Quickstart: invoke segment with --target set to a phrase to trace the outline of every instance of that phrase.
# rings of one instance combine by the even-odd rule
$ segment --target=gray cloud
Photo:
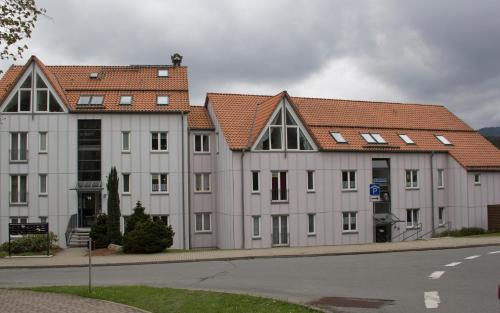
[[[202,103],[205,92],[230,90],[270,92],[288,88],[302,82],[307,85],[307,79],[323,71],[328,64],[348,58],[356,67],[360,82],[376,81],[387,88],[382,100],[434,103],[442,103],[475,127],[500,124],[500,91],[497,86],[500,81],[500,42],[498,32],[500,21],[496,16],[500,6],[496,1],[482,1],[478,3],[462,0],[436,1],[401,0],[381,1],[250,1],[164,1],[160,0],[138,1],[49,1],[40,1],[40,5],[46,7],[52,19],[42,19],[29,43],[31,52],[49,64],[161,64],[170,62],[169,55],[177,51],[185,55],[185,64],[190,67],[191,96],[193,103]],[[323,96],[338,97],[340,93],[335,87],[335,73],[328,73],[333,87],[318,91]],[[360,83],[361,95],[365,96],[372,86]],[[372,80],[364,80],[364,75],[369,76]]]

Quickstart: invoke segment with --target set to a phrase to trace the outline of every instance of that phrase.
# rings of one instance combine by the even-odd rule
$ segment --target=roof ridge
[[[207,95],[213,94],[214,95],[227,95],[244,96],[248,96],[265,97],[273,97],[277,95],[265,95],[251,94],[239,93],[235,93],[217,92],[207,92]]]
[[[425,106],[440,107],[444,107],[446,106],[440,104],[420,103],[408,103],[402,102],[388,101],[384,101],[362,100],[346,99],[334,98],[328,98],[308,97],[293,96],[290,98],[300,99],[321,100],[336,101],[357,102],[367,103],[378,104],[402,105],[408,105]]]
[[[476,130],[472,129],[453,129],[421,128],[399,127],[379,127],[358,125],[354,126],[336,125],[310,124],[311,127],[320,128],[336,128],[340,129],[344,128],[355,129],[371,129],[396,130],[400,130],[423,131],[433,131],[437,132],[441,131],[450,132],[467,132],[467,133],[471,132],[480,133]]]

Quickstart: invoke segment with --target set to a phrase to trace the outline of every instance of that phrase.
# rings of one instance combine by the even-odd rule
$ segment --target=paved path
[[[321,246],[238,250],[215,250],[163,253],[144,255],[129,255],[97,256],[92,258],[94,265],[121,265],[189,262],[219,260],[230,260],[262,258],[309,256],[343,255],[405,251],[416,251],[494,245],[500,245],[500,236],[492,236],[494,237],[440,238],[425,240],[385,243],[376,243],[353,245]],[[87,266],[88,260],[86,249],[67,249],[52,258],[8,258],[0,259],[0,268],[58,267],[64,267]]]
[[[0,289],[0,310],[4,313],[24,313],[28,312],[45,313],[57,313],[61,312],[80,313],[144,313],[144,311],[120,304],[75,296],[51,293],[44,293],[28,291]]]

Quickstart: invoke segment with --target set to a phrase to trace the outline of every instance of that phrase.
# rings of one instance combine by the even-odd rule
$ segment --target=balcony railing
[[[10,158],[10,162],[15,163],[23,163],[28,162],[29,150],[27,149],[10,149],[9,152]]]
[[[271,203],[287,203],[289,198],[289,190],[287,189],[272,189],[270,190],[271,196]]]
[[[28,205],[29,194],[28,192],[24,192],[18,193],[9,192],[9,203],[10,205],[19,206],[24,206]]]

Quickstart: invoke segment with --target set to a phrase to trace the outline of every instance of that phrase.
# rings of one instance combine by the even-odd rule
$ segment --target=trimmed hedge
[[[464,227],[464,228],[452,230],[446,230],[438,234],[436,234],[436,237],[445,237],[449,236],[454,237],[461,237],[468,236],[479,235],[487,233],[488,232],[483,229],[478,227],[469,227],[471,228]]]
[[[123,251],[126,253],[154,253],[161,252],[172,246],[174,233],[171,226],[166,226],[162,220],[155,221],[149,219],[135,225],[135,229],[125,234],[123,241]]]
[[[48,240],[47,239],[47,235],[25,235],[19,238],[18,238],[11,241],[11,253],[17,254],[21,253],[34,252],[43,252],[47,251]],[[58,241],[58,237],[52,232],[49,233],[50,248],[57,248],[56,242]],[[9,251],[9,244],[10,243],[6,242],[0,245],[0,250],[7,252]]]

